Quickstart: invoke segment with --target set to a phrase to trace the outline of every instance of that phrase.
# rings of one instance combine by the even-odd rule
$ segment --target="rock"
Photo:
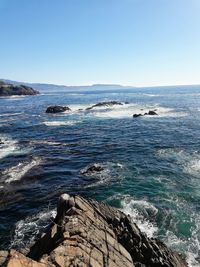
[[[90,110],[97,107],[111,107],[115,105],[123,105],[123,103],[116,101],[110,101],[106,102],[100,102],[90,107],[86,108],[86,110]]]
[[[0,145],[3,145],[4,143],[1,138],[0,140]]]
[[[9,254],[8,251],[0,251],[0,266],[4,266],[3,265],[6,261]]]
[[[140,114],[134,114],[133,117],[136,118],[144,115]]]
[[[91,165],[88,167],[84,168],[81,172],[81,174],[88,174],[98,172],[100,172],[104,170],[104,167],[101,165],[96,163],[92,165]]]
[[[46,113],[58,113],[67,111],[71,111],[72,110],[68,107],[64,106],[60,106],[54,105],[56,106],[49,106],[46,111]]]
[[[168,248],[164,243],[155,239],[151,239],[141,232],[135,223],[132,222],[131,218],[119,210],[102,203],[99,203],[93,200],[87,200],[79,196],[70,197],[67,193],[60,197],[58,204],[57,216],[51,226],[34,245],[30,248],[29,253],[25,256],[15,251],[11,251],[8,256],[5,254],[7,258],[5,266],[10,267],[25,267],[29,266],[40,267],[76,267],[80,266],[85,267],[89,266],[94,267],[132,267],[136,266],[145,267],[184,267],[188,266],[183,256],[182,256]]]
[[[0,96],[4,96],[21,95],[35,95],[39,94],[39,92],[28,86],[22,85],[14,85],[6,83],[1,81],[0,84]]]
[[[148,115],[158,115],[155,111],[151,111],[151,109],[148,113]]]
[[[48,266],[41,263],[35,261],[14,250],[12,250],[9,253],[8,257],[7,255],[7,263],[0,266],[15,267],[46,267]],[[53,265],[48,265],[49,267],[53,267]]]
[[[141,116],[152,115],[150,116],[154,115],[158,115],[155,111],[154,109],[154,111],[150,110],[148,113],[146,112],[142,115],[141,113],[137,114],[134,114],[133,117],[136,118]],[[142,110],[142,109],[141,108],[141,110]]]

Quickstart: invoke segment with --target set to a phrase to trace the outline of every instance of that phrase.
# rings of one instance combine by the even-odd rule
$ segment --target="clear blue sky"
[[[0,0],[0,77],[21,81],[53,83],[71,85],[101,83],[115,83],[140,86],[147,85],[200,84],[200,0]]]

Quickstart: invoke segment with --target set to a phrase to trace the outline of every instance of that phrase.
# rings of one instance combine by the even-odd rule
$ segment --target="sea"
[[[90,89],[67,91],[63,90],[59,92],[52,90],[36,96],[30,96],[0,97],[0,249],[14,248],[19,249],[29,248],[45,229],[56,214],[56,203],[61,193],[77,194],[104,202],[120,209],[126,214],[130,214],[134,222],[150,237],[155,237],[163,241],[171,248],[186,255],[189,266],[194,267],[200,266],[200,86],[175,86],[171,87],[127,88],[94,90]],[[72,111],[56,114],[46,114],[46,108],[51,105],[67,105]],[[120,101],[127,104],[94,108],[90,110],[86,108],[103,101]],[[99,172],[83,173],[91,164],[100,164],[104,169]],[[154,109],[158,115],[133,118],[133,114],[139,113],[143,114]]]

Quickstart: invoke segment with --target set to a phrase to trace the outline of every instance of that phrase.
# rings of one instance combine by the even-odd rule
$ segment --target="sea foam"
[[[37,158],[35,158],[30,161],[22,162],[18,163],[17,165],[7,169],[4,171],[2,173],[5,183],[9,183],[20,180],[24,175],[34,167],[39,165],[41,163],[41,159]]]

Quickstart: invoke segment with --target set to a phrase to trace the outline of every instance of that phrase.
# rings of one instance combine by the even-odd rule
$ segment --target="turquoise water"
[[[186,253],[190,266],[200,266],[200,203],[200,87],[195,87],[149,88],[108,91],[53,92],[48,92],[38,96],[0,98],[0,139],[4,142],[0,146],[0,190],[1,194],[0,205],[0,242],[1,248],[10,247],[20,248],[30,244],[47,225],[51,216],[55,215],[56,202],[59,195],[64,192],[81,195],[103,201],[122,209],[125,213],[129,213],[142,230],[151,236],[160,238],[177,251]],[[108,100],[126,101],[130,104],[108,108],[97,108],[87,112],[84,109],[100,101],[110,101]],[[73,112],[53,115],[45,113],[46,107],[55,104],[68,105]],[[80,171],[92,163],[99,163],[104,167],[104,171],[91,175],[82,175]],[[157,109],[158,116],[146,116],[133,119],[131,115]]]

